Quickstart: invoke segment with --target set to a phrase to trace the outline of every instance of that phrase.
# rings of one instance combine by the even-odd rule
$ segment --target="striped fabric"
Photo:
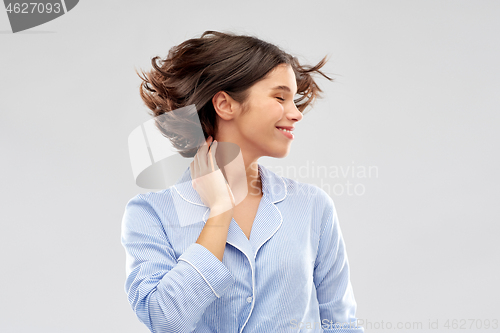
[[[210,210],[192,187],[189,166],[176,184],[165,190],[137,195],[127,203],[122,222],[121,241],[126,253],[126,272],[125,291],[132,308],[141,322],[152,332],[219,332],[223,333],[300,332],[364,332],[363,327],[356,327],[356,305],[349,277],[349,268],[346,250],[333,201],[324,190],[312,185],[281,177],[259,164],[263,195],[248,239],[233,218],[230,223],[225,251],[222,262],[203,246],[195,243],[209,215]]]

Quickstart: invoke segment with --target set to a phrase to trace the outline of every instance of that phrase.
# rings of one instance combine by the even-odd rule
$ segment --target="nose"
[[[300,121],[303,117],[303,115],[301,111],[299,110],[294,102],[290,102],[291,106],[288,108],[287,109],[287,118],[291,120],[293,120]]]

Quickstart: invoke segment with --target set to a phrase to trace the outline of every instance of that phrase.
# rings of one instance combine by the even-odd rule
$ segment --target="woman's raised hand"
[[[209,137],[205,143],[201,146],[190,165],[191,176],[193,188],[197,191],[203,203],[211,209],[210,216],[212,217],[233,209],[235,205],[235,201],[234,196],[222,173],[217,164],[215,156],[218,144],[217,141],[212,142],[212,137]]]

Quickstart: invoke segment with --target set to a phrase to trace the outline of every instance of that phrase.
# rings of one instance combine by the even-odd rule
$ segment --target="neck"
[[[243,153],[243,158],[245,162],[245,167],[247,179],[248,192],[248,196],[254,197],[258,197],[262,196],[262,186],[261,179],[259,174],[258,165],[258,160],[256,160],[249,162],[245,159],[245,155]]]
[[[241,155],[243,159],[243,163],[245,168],[247,185],[248,189],[248,193],[247,198],[261,197],[263,194],[261,181],[258,169],[258,160],[261,156],[257,153],[252,150],[251,147],[247,147],[244,140],[239,140],[239,137],[236,135],[229,136],[221,130],[217,135],[215,139],[219,142],[230,142],[236,144],[239,148]]]

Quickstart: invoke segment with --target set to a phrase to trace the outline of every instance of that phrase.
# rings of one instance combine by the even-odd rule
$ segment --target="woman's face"
[[[247,111],[244,113],[240,113],[235,122],[240,134],[238,145],[244,150],[246,155],[252,159],[256,159],[262,156],[267,156],[279,158],[284,157],[288,155],[293,139],[293,135],[278,129],[277,127],[288,127],[293,128],[297,122],[301,120],[303,116],[296,106],[293,100],[297,90],[297,84],[293,70],[289,65],[281,64],[276,67],[270,72],[266,78],[256,83],[250,88],[247,103]]]

